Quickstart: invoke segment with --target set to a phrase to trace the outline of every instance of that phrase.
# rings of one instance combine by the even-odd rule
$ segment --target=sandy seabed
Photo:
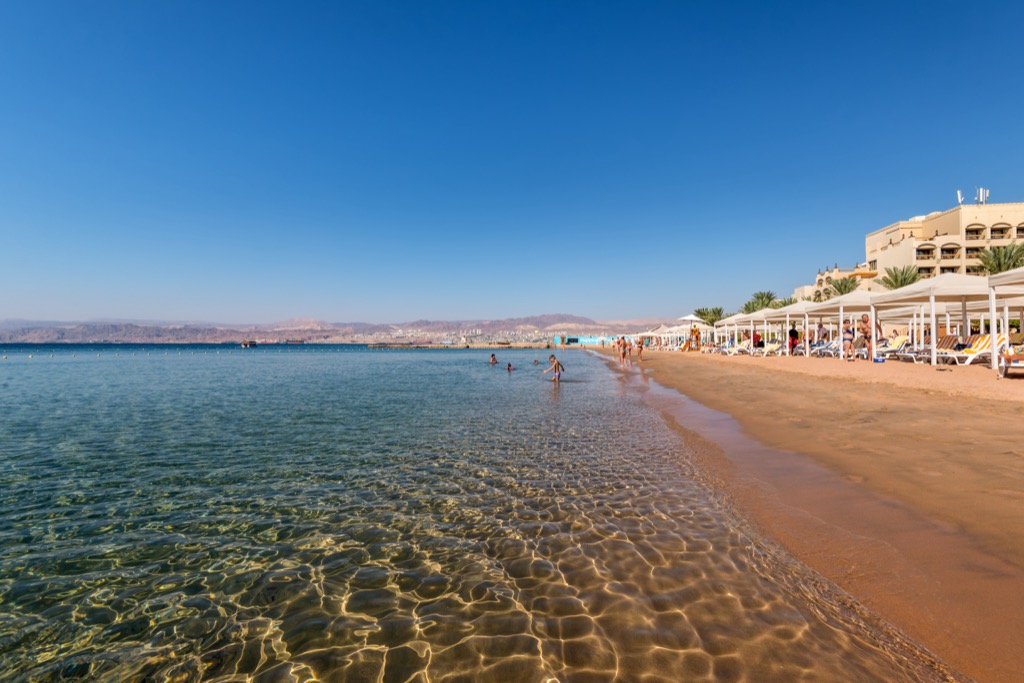
[[[999,380],[989,367],[934,367],[901,362],[875,363],[799,357],[758,358],[646,351],[642,363],[635,360],[623,375],[682,432],[708,472],[749,519],[800,559],[959,671],[982,682],[1024,681],[1024,451],[1019,430],[1024,421],[1024,373]]]

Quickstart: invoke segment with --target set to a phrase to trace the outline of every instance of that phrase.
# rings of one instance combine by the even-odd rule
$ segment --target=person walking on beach
[[[626,341],[624,336],[619,338],[617,342],[620,364],[620,368],[625,368],[626,364],[626,357],[627,353],[626,346]]]
[[[792,356],[799,342],[799,333],[796,328],[796,324],[793,323],[788,333],[789,341],[789,350],[790,356]]]
[[[642,362],[642,355],[644,348],[644,339],[642,338],[637,341],[637,350],[638,362]]]
[[[564,371],[564,367],[556,358],[554,354],[549,356],[549,361],[551,365],[548,369],[544,370],[544,374],[549,372],[553,372],[552,382],[560,383],[560,374]]]
[[[851,319],[845,319],[843,322],[842,339],[845,359],[851,362],[855,360],[854,343],[855,335]]]

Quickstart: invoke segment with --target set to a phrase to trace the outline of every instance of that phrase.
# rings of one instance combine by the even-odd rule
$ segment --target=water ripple
[[[566,364],[577,383],[556,388],[531,369],[532,352],[507,352],[520,371],[498,373],[473,352],[228,352],[75,355],[63,348],[49,357],[11,356],[0,368],[4,390],[0,499],[0,668],[21,680],[228,681],[649,681],[946,680],[944,669],[747,528],[699,478],[676,435],[621,388],[596,359],[574,355]]]

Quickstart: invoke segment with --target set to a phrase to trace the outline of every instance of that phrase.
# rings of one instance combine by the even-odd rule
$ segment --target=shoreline
[[[810,358],[747,358],[649,351],[621,376],[679,431],[709,476],[752,524],[792,554],[949,665],[980,682],[1017,681],[1024,666],[1024,618],[1019,609],[1024,600],[1024,505],[1024,447],[1019,450],[1008,428],[1024,413],[1024,381],[996,380],[991,370],[970,367],[937,372],[929,366],[840,362]],[[611,360],[608,349],[596,349]]]

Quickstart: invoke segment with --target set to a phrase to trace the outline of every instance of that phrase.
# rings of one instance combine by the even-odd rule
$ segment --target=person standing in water
[[[495,354],[493,352],[490,356],[489,362],[491,365],[495,365],[499,362],[498,361]]]
[[[556,383],[560,383],[560,375],[564,370],[564,366],[556,359],[555,355],[551,354],[548,359],[551,364],[551,366],[543,372],[545,374],[553,371],[552,381]]]

